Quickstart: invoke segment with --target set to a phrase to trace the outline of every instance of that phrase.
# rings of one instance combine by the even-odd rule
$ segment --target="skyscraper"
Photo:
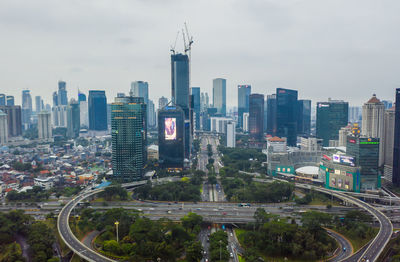
[[[396,186],[400,186],[400,105],[400,88],[396,88],[395,113],[395,118],[394,137],[394,141],[393,160],[393,168],[392,181]]]
[[[361,133],[363,136],[375,138],[382,138],[383,134],[384,126],[384,117],[385,105],[377,98],[375,94],[373,94],[372,98],[365,103],[362,108],[362,129]],[[380,155],[379,166],[383,165],[383,145],[381,142],[380,147],[380,152],[379,150]]]
[[[217,78],[213,80],[213,107],[217,109],[217,113],[221,115],[221,116],[225,116],[226,114],[226,79],[221,78]]]
[[[395,108],[393,107],[385,111],[384,118],[384,130],[383,135],[381,140],[381,144],[383,144],[383,149],[384,147],[383,153],[384,175],[386,180],[391,181],[392,181],[393,163],[394,138],[395,116]]]
[[[354,157],[354,161],[355,165],[361,167],[361,189],[368,190],[375,190],[380,188],[380,180],[378,164],[379,164],[379,138],[373,138],[359,137],[351,135],[348,137],[346,149],[346,154],[350,156]]]
[[[105,91],[99,90],[90,90],[89,93],[88,105],[89,117],[89,128],[90,130],[99,131],[103,131],[107,130],[108,126],[107,125],[107,101],[105,93]]]
[[[83,101],[87,101],[86,95],[83,93],[81,93],[78,89],[78,101],[79,103]]]
[[[156,118],[155,111],[155,107],[153,101],[149,99],[147,105],[147,110],[148,126],[151,127],[155,127],[156,125],[156,121],[155,116]]]
[[[53,137],[52,136],[51,117],[51,116],[50,112],[46,111],[42,111],[38,113],[38,138],[42,140],[48,140]]]
[[[323,139],[323,146],[329,146],[329,140],[338,140],[339,132],[340,128],[347,126],[348,122],[348,103],[340,100],[333,100],[329,99],[328,102],[318,102],[317,105],[316,135],[318,139],[319,138]]]
[[[89,124],[88,111],[88,103],[85,94],[78,91],[79,110],[80,112],[80,123],[81,127],[83,127],[88,128]]]
[[[20,106],[0,106],[0,110],[7,114],[8,132],[8,136],[10,137],[14,137],[22,135],[22,115],[21,111],[22,111]]]
[[[171,57],[171,81],[172,101],[183,110],[185,114],[185,118],[188,119],[189,117],[189,90],[190,82],[189,84],[190,79],[189,72],[189,60],[187,55],[181,54],[172,54]]]
[[[0,94],[0,106],[5,106],[6,104],[6,95],[4,94]]]
[[[58,83],[58,105],[68,105],[67,91],[66,88],[66,82],[60,80]]]
[[[192,87],[191,90],[191,94],[193,97],[193,106],[195,117],[195,126],[196,130],[200,130],[200,87]]]
[[[4,145],[8,143],[8,119],[7,114],[0,110],[0,145]]]
[[[243,132],[249,132],[249,113],[245,112],[244,114],[243,112]]]
[[[114,178],[122,182],[127,182],[141,179],[142,178],[147,157],[146,151],[147,141],[147,129],[146,106],[143,97],[119,97],[115,98],[115,102],[111,106],[111,125],[112,147],[112,165]]]
[[[227,124],[227,128],[226,139],[227,147],[234,148],[235,148],[236,144],[236,141],[235,124],[234,122],[230,122]]]
[[[311,100],[298,100],[298,107],[297,111],[298,115],[297,120],[297,132],[299,135],[308,137],[310,135],[311,123]]]
[[[159,100],[158,109],[162,109],[164,107],[168,104],[168,99],[165,97],[163,96],[159,98]]]
[[[32,99],[30,94],[30,90],[23,90],[22,93],[22,124],[24,127],[24,129],[28,129],[29,128],[31,123],[32,105]]]
[[[267,125],[266,123],[267,134],[271,135],[272,136],[276,136],[277,129],[276,124],[276,119],[277,115],[276,110],[277,110],[276,99],[276,95],[274,94],[270,95],[267,95]]]
[[[276,93],[276,125],[277,129],[276,134],[279,137],[287,137],[287,146],[296,146],[297,138],[297,106],[298,94],[297,90],[292,90],[280,88],[277,88]]]
[[[138,97],[142,97],[144,98],[144,102],[147,106],[149,98],[148,82],[140,81],[135,81],[131,83],[130,96]]]
[[[251,85],[238,85],[238,126],[241,128],[243,128],[243,113],[248,112],[249,112],[249,97],[251,93]]]
[[[6,105],[9,106],[14,106],[15,104],[14,100],[14,96],[7,96],[6,99]]]
[[[52,95],[53,101],[53,107],[55,107],[59,105],[58,100],[58,95],[56,91],[55,92],[54,91]]]
[[[393,107],[393,105],[392,101],[384,100],[380,101],[384,104],[385,108],[385,109],[389,109]]]
[[[262,140],[263,138],[263,132],[264,110],[264,95],[260,94],[251,94],[249,97],[249,132],[251,137],[257,140]]]
[[[80,128],[80,106],[78,102],[74,99],[71,99],[69,104],[67,108],[67,136],[71,138],[76,138],[79,136]]]
[[[178,106],[167,106],[158,111],[158,134],[159,144],[159,157],[160,165],[166,168],[184,168],[185,150],[185,142],[184,113],[182,109]]]
[[[37,114],[44,109],[42,107],[43,102],[41,98],[41,96],[35,96],[35,107],[36,105],[35,109],[36,109],[35,111]]]

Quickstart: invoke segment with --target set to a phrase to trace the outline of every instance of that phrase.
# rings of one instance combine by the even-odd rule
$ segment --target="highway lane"
[[[343,260],[344,259],[349,257],[352,253],[352,248],[351,243],[344,238],[343,237],[343,236],[339,234],[334,231],[327,229],[328,234],[334,238],[335,238],[339,245],[338,255],[328,261],[334,262],[338,262]]]

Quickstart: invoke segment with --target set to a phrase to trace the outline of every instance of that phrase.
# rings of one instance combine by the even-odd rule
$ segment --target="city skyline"
[[[394,100],[393,91],[399,84],[397,78],[398,42],[395,26],[400,20],[393,5],[400,5],[393,1],[391,5],[375,4],[371,1],[357,1],[351,2],[337,1],[326,4],[310,1],[300,4],[296,1],[284,3],[262,2],[248,3],[227,3],[217,2],[210,10],[206,2],[198,3],[189,1],[181,6],[179,0],[168,4],[161,3],[123,2],[118,5],[90,2],[71,6],[67,3],[54,4],[47,1],[36,2],[33,6],[28,2],[21,5],[8,0],[0,4],[2,17],[0,31],[4,37],[1,50],[4,61],[2,69],[4,76],[0,81],[2,92],[16,97],[16,104],[20,104],[20,94],[23,89],[30,89],[33,96],[40,95],[49,104],[52,94],[59,79],[66,81],[69,96],[76,94],[78,89],[87,94],[89,90],[105,90],[108,98],[116,97],[117,92],[129,92],[130,82],[140,80],[149,82],[150,97],[154,102],[161,96],[169,97],[169,47],[174,42],[176,31],[183,27],[183,22],[187,21],[189,29],[195,40],[192,53],[191,80],[192,86],[197,86],[211,95],[213,78],[227,78],[227,107],[235,106],[237,100],[236,85],[251,84],[254,93],[271,94],[278,87],[299,90],[300,99],[311,99],[314,107],[317,101],[324,101],[329,97],[346,100],[352,105],[360,105],[374,92],[381,100]],[[176,8],[185,8],[185,12],[165,21]],[[317,15],[309,16],[312,7],[320,11]],[[226,10],[223,22],[218,15],[221,10]],[[209,19],[204,20],[201,10],[207,11]],[[24,46],[27,39],[31,45],[28,53]],[[177,50],[181,50],[182,42],[179,36]],[[352,27],[343,27],[344,22],[351,22]],[[357,95],[361,92],[366,93],[365,97]],[[74,41],[77,37],[82,38],[79,42]],[[145,19],[151,23],[140,23]],[[87,8],[94,13],[87,14]],[[131,36],[141,35],[140,39]],[[139,23],[146,26],[138,28]]]

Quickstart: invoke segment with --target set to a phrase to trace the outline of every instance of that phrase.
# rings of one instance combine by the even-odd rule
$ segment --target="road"
[[[341,235],[332,230],[326,229],[329,235],[335,238],[339,245],[338,255],[337,255],[332,259],[328,261],[334,262],[338,262],[348,257],[352,254],[352,248],[351,243],[347,240]]]

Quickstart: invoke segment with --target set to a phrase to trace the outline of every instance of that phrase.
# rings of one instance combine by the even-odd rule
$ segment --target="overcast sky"
[[[112,101],[117,92],[129,93],[130,81],[141,80],[149,82],[150,96],[157,105],[160,95],[170,98],[170,47],[174,42],[177,31],[181,29],[186,21],[193,36],[191,85],[200,87],[211,95],[213,78],[222,77],[227,79],[227,106],[237,106],[237,84],[251,84],[253,93],[272,94],[277,87],[298,89],[300,98],[312,99],[314,104],[318,101],[325,101],[328,97],[347,100],[352,104],[360,104],[368,100],[374,92],[381,99],[394,99],[394,89],[400,87],[400,1],[371,0],[283,0],[226,0],[125,0],[0,0],[0,92],[16,96],[17,103],[21,103],[21,90],[29,88],[33,97],[40,94],[51,105],[51,93],[57,89],[57,82],[61,79],[67,82],[68,96],[76,98],[78,88],[86,93],[91,89],[106,90],[108,101]],[[178,40],[177,49],[182,50],[182,36]]]

